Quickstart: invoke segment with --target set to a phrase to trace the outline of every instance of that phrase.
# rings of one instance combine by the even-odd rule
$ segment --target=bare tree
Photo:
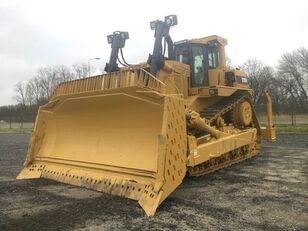
[[[61,82],[68,81],[74,79],[74,75],[69,68],[63,65],[59,65],[57,66],[56,66],[40,68],[37,73],[37,77],[35,78],[39,79],[39,84],[41,88],[42,97],[45,99],[48,99],[55,89]]]
[[[21,104],[25,105],[26,103],[26,87],[24,83],[22,82],[18,82],[15,86],[14,91],[15,89],[16,96],[17,97],[15,97],[18,103]]]
[[[308,50],[304,48],[300,48],[292,52],[283,54],[279,60],[277,81],[287,92],[287,97],[289,97],[291,103],[296,105],[297,108],[300,112],[308,108]]]
[[[26,85],[26,104],[29,105],[35,105],[36,101],[35,100],[35,93],[34,95],[32,84],[31,85],[32,80],[29,80]]]
[[[54,67],[56,74],[57,72],[57,77],[56,82],[54,82],[53,88],[54,90],[56,86],[62,82],[67,81],[68,81],[72,80],[76,78],[72,72],[68,67],[63,65],[59,65]]]
[[[18,82],[15,86],[14,90],[15,90],[16,95],[16,99],[18,103],[20,111],[21,126],[20,127],[22,130],[24,121],[24,115],[26,107],[26,85],[24,83],[20,82]]]
[[[40,86],[42,91],[43,97],[47,99],[50,96],[57,81],[57,74],[56,70],[52,67],[43,67],[45,68],[40,68],[37,73],[38,85],[39,86]]]
[[[29,88],[28,92],[32,95],[28,97],[30,98],[31,97],[32,102],[37,106],[39,106],[41,101],[43,100],[41,99],[45,96],[44,89],[42,86],[42,80],[37,77],[34,77],[36,78],[32,78],[28,83],[28,88]]]
[[[75,64],[72,66],[74,77],[78,79],[82,78],[87,77],[88,73],[88,67],[86,63],[78,63],[80,64]]]
[[[253,90],[253,94],[252,96],[254,105],[257,105],[261,103],[262,97],[262,92],[267,89],[270,88],[270,83],[271,83],[274,76],[274,72],[273,68],[270,67],[265,65],[259,60],[255,58],[251,59],[248,59],[240,68],[244,70],[246,72],[248,79],[249,83]]]
[[[300,72],[305,74],[307,79],[308,69],[308,50],[305,48],[304,47],[297,49],[295,52],[295,56],[296,62],[300,70]]]

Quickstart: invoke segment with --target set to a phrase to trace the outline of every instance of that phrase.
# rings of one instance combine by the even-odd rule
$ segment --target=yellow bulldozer
[[[105,68],[105,74],[61,83],[54,91],[47,104],[40,107],[30,142],[24,168],[16,179],[45,178],[137,200],[148,216],[154,215],[158,206],[180,185],[185,176],[200,176],[254,156],[260,152],[261,139],[275,142],[275,128],[273,124],[271,99],[268,93],[264,92],[267,108],[268,123],[266,127],[260,127],[251,99],[252,90],[249,86],[247,78],[244,72],[226,66],[225,53],[226,39],[215,35],[203,38],[173,42],[169,33],[170,28],[177,24],[177,16],[172,15],[150,23],[151,29],[155,31],[155,40],[153,52],[145,63],[137,65],[128,65],[123,56],[122,48],[129,36],[127,32],[117,31],[107,37],[111,47],[110,59]],[[123,67],[118,67],[117,60],[122,63]]]

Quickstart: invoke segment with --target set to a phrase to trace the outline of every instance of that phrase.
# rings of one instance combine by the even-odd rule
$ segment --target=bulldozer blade
[[[80,186],[115,195],[137,200],[148,216],[152,216],[165,198],[181,184],[186,172],[186,151],[187,153],[185,110],[184,101],[180,96],[168,96],[139,87],[128,87],[120,89],[112,89],[98,92],[63,95],[54,98],[47,104],[40,108],[32,135],[24,167],[16,179],[46,178],[65,183]]]

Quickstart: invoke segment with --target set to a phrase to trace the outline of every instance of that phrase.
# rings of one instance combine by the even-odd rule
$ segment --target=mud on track
[[[308,230],[308,135],[280,135],[277,143],[264,146],[261,154],[256,157],[238,164],[205,176],[185,179],[184,183],[158,208],[156,215],[152,218],[148,218],[136,202],[125,198],[121,198],[44,179],[16,181],[15,178],[22,166],[26,153],[29,136],[28,134],[0,134],[0,230],[39,230],[43,229],[52,230]]]

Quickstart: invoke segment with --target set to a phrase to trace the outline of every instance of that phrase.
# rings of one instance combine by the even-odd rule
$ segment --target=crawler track
[[[257,148],[257,144],[258,143],[254,142],[249,145],[244,146],[221,155],[221,156],[214,158],[211,159],[201,164],[191,168],[188,168],[188,174],[191,176],[198,176],[210,173],[239,162],[252,157],[258,154],[259,153],[259,149]]]
[[[249,99],[249,97],[248,95],[241,92],[236,92],[231,96],[225,99],[220,100],[220,101],[204,110],[200,112],[200,116],[204,118],[210,122],[211,123],[213,123],[218,117],[222,116],[228,112],[234,109],[239,103],[244,102],[244,101]]]
[[[211,159],[205,162],[194,167],[188,168],[188,175],[193,176],[198,176],[210,173],[220,169],[231,165],[252,157],[258,154],[260,150],[260,139],[258,138],[252,141],[249,145],[244,146],[232,151],[225,153],[220,156]],[[227,98],[221,100],[200,113],[201,116],[207,120],[212,124],[217,118],[222,117],[228,112],[232,112],[235,107],[242,102],[247,101],[251,104],[251,100],[249,95],[240,91]],[[253,112],[253,122],[251,126],[252,127],[260,128],[254,111]],[[236,126],[235,120],[231,122]]]

